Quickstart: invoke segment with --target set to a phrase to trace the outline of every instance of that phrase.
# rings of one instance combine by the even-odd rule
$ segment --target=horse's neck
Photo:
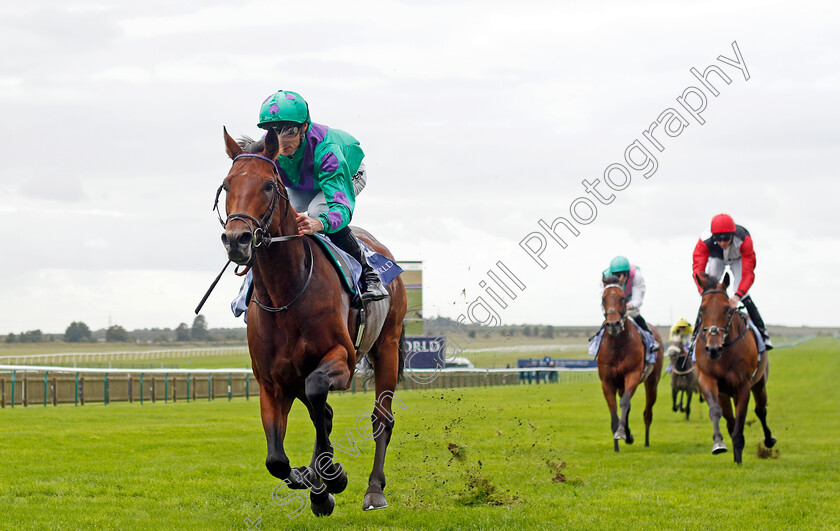
[[[613,337],[608,332],[604,334],[604,337],[614,349],[621,348],[627,345],[633,338],[633,332],[630,330],[636,327],[630,322],[631,317],[626,319],[624,328],[617,336]],[[636,333],[637,337],[638,333]],[[641,336],[639,336],[640,340]]]
[[[305,247],[313,245],[302,238],[291,241],[275,243],[264,250],[258,251],[255,257],[253,271],[255,289],[266,292],[272,301],[259,301],[265,304],[285,304],[295,296],[305,285],[309,270],[315,264],[310,264],[310,259],[314,261],[314,253],[309,257]]]

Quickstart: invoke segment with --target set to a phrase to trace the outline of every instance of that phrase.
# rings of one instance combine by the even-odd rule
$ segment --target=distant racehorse
[[[646,349],[641,335],[634,324],[626,316],[626,299],[623,288],[617,284],[617,277],[611,276],[604,279],[602,306],[604,310],[606,332],[603,336],[597,355],[598,372],[602,383],[602,388],[611,416],[611,429],[614,440],[614,451],[619,452],[619,440],[624,439],[628,445],[634,442],[628,423],[631,399],[638,385],[644,381],[646,396],[646,403],[644,412],[645,430],[645,446],[649,447],[649,431],[652,420],[652,409],[657,397],[657,389],[663,362],[663,350],[658,332],[652,331],[660,346],[657,352],[656,362],[651,368],[651,373],[645,374],[645,359]],[[617,415],[616,393],[620,398],[621,417]]]
[[[728,272],[719,284],[707,275],[699,275],[695,277],[702,290],[700,314],[701,323],[695,346],[696,365],[698,370],[700,387],[709,405],[709,413],[714,429],[712,454],[727,452],[719,427],[720,416],[724,416],[733,445],[735,462],[740,465],[745,442],[743,433],[751,390],[756,402],[755,412],[763,427],[765,447],[770,448],[777,443],[766,423],[766,384],[769,373],[768,355],[764,353],[760,360],[755,336],[744,315],[730,307],[726,290],[730,281]],[[736,404],[734,417],[730,398]]]
[[[335,504],[332,494],[344,491],[348,478],[340,464],[333,462],[334,455],[329,436],[332,429],[333,410],[327,402],[328,391],[349,389],[358,355],[366,353],[373,364],[377,398],[371,420],[363,429],[370,431],[376,447],[373,467],[363,505],[364,509],[388,507],[383,491],[385,486],[384,461],[394,422],[391,410],[392,397],[403,366],[405,352],[403,319],[407,310],[405,288],[399,276],[388,285],[389,298],[367,304],[367,327],[360,336],[359,353],[355,347],[358,311],[328,257],[311,236],[299,237],[294,212],[274,161],[280,149],[275,131],[269,128],[261,153],[247,153],[224,131],[227,154],[234,163],[216,194],[217,205],[221,190],[227,191],[223,241],[230,261],[253,267],[253,294],[248,311],[247,334],[253,372],[259,384],[261,415],[267,442],[266,469],[293,489],[309,488],[312,511],[317,515],[330,515]],[[315,429],[315,445],[310,466],[293,469],[282,445],[287,432],[287,416],[294,400],[300,400],[307,408]],[[354,233],[372,249],[393,259],[388,250],[368,233],[354,227]]]
[[[673,405],[672,407],[673,411],[685,412],[687,421],[689,419],[691,408],[691,401],[693,393],[700,393],[699,382],[696,367],[682,341],[681,340],[679,345],[671,345],[668,350],[668,354],[671,359],[671,363],[670,367]],[[685,398],[685,406],[682,405]],[[702,394],[699,399],[702,401]]]

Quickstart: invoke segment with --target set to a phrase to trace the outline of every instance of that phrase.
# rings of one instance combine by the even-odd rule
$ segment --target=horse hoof
[[[771,448],[776,445],[777,440],[775,437],[771,437],[764,440],[764,444],[767,449]]]
[[[369,492],[365,494],[363,505],[363,510],[366,511],[387,508],[388,506],[385,495],[380,492]]]
[[[672,407],[672,410],[675,412],[679,410],[679,409],[676,405]]]
[[[287,486],[291,489],[307,489],[318,484],[314,472],[308,466],[300,466],[292,469],[287,481]]]
[[[614,439],[617,440],[624,440],[627,438],[625,430],[623,428],[619,428],[614,434]]]
[[[722,443],[715,443],[713,446],[712,453],[715,455],[727,452],[729,450],[728,449],[725,444],[721,442]]]
[[[335,494],[343,492],[346,488],[348,484],[348,477],[345,471],[342,469],[340,475],[334,479],[322,479],[327,488],[328,492]]]
[[[635,439],[634,438],[631,434],[628,433],[625,439],[625,443],[629,445],[631,445],[633,444]]]
[[[332,494],[327,493],[326,498],[321,501],[316,501],[314,493],[310,495],[311,509],[314,515],[318,517],[331,515],[335,506],[335,501]]]

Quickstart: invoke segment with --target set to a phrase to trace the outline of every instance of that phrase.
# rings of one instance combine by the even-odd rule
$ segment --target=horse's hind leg
[[[363,500],[363,510],[379,509],[389,507],[384,492],[386,484],[384,469],[387,448],[390,441],[394,425],[394,418],[392,412],[392,404],[400,370],[400,345],[405,341],[400,331],[403,325],[399,326],[389,337],[384,336],[377,342],[374,365],[374,375],[376,394],[376,399],[371,417],[372,427],[372,432],[375,442],[375,453],[373,466],[369,479],[369,485]],[[403,409],[405,405],[397,398],[397,402]]]

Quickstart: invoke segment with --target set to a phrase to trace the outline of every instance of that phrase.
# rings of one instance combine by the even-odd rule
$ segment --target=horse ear
[[[728,287],[730,282],[730,277],[728,271],[724,276],[722,283],[724,287],[724,289]]]
[[[236,142],[227,132],[225,127],[223,127],[224,139],[225,141],[226,151],[229,157],[233,159],[242,153],[242,149]]]
[[[695,273],[694,276],[695,280],[697,284],[701,289],[701,290],[705,291],[706,287],[699,273]]]
[[[274,160],[279,152],[279,142],[277,134],[274,128],[269,128],[266,133],[265,140],[264,156],[272,160]]]

